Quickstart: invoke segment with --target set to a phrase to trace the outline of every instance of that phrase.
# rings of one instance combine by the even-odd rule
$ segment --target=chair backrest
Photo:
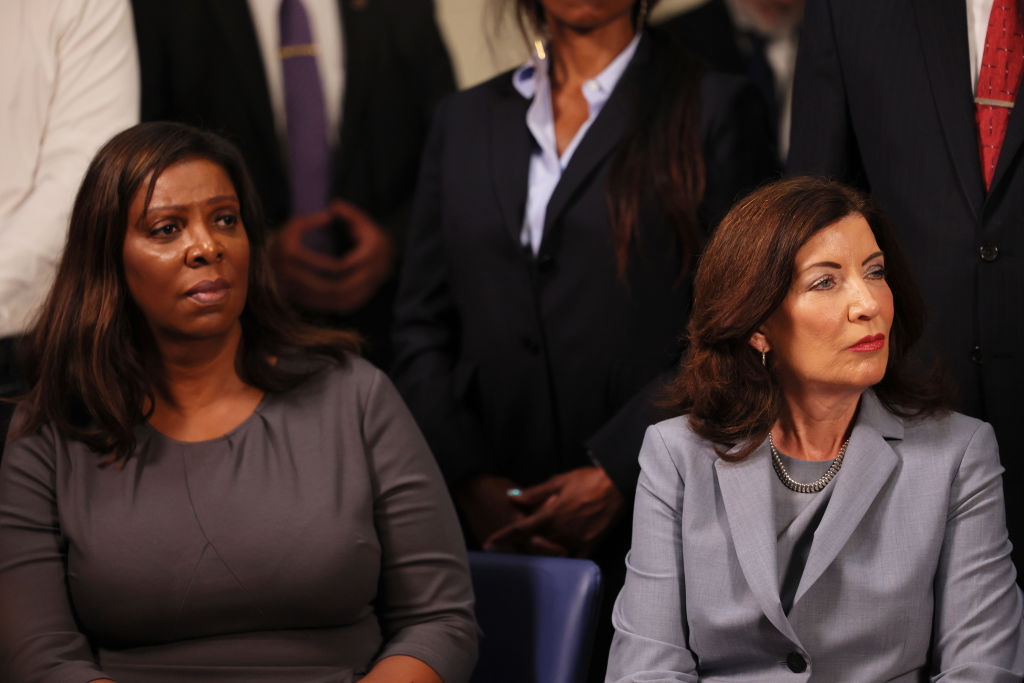
[[[601,598],[601,573],[597,565],[588,560],[541,557],[470,551],[469,561],[476,601],[476,615],[484,635],[480,645],[480,658],[470,683],[582,683],[586,677]]]

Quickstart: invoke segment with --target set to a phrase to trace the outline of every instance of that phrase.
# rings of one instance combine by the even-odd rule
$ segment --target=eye
[[[870,268],[866,275],[866,279],[884,280],[886,276],[886,270],[884,265],[877,265]]]
[[[811,285],[810,290],[827,290],[832,289],[835,285],[835,278],[831,275],[825,275],[818,279]]]
[[[166,237],[174,234],[177,230],[177,226],[173,223],[163,223],[152,229],[149,234],[154,237]]]
[[[239,220],[237,215],[233,213],[226,213],[220,215],[215,219],[217,223],[223,227],[232,227],[238,224]]]

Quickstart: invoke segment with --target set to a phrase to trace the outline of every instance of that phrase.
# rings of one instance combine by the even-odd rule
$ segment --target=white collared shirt
[[[582,87],[584,97],[588,104],[588,116],[562,154],[558,154],[549,74],[550,59],[533,56],[531,60],[516,70],[513,75],[513,85],[523,97],[532,100],[526,116],[526,124],[532,135],[535,145],[529,164],[526,205],[521,235],[522,245],[530,247],[534,255],[538,252],[542,239],[547,206],[564,170],[592,124],[604,106],[636,51],[640,38],[639,33],[609,64],[601,73],[585,82]]]
[[[967,26],[972,94],[977,91],[977,81],[980,73],[981,63],[990,15],[995,0],[966,0],[967,18]]]

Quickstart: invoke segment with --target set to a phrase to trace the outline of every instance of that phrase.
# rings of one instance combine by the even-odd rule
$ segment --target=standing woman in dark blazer
[[[518,15],[525,34],[540,34],[530,63],[442,102],[429,140],[414,207],[396,313],[394,377],[430,442],[473,539],[486,548],[609,558],[605,569],[622,565],[617,539],[629,534],[608,534],[621,518],[637,482],[636,454],[650,413],[643,397],[631,402],[656,375],[673,364],[690,305],[689,271],[707,230],[742,190],[755,184],[774,171],[765,114],[753,89],[734,77],[701,73],[688,54],[644,25],[649,2],[625,0],[517,0]]]

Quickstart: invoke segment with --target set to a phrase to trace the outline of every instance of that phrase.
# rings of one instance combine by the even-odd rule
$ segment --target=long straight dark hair
[[[645,40],[649,43],[649,59],[642,64],[633,64],[631,80],[622,79],[619,86],[630,88],[629,98],[633,107],[632,119],[624,136],[619,142],[607,176],[606,193],[614,240],[619,276],[624,277],[645,200],[654,199],[665,214],[676,238],[681,276],[691,267],[703,243],[703,233],[697,213],[705,190],[705,171],[700,138],[700,64],[684,47],[655,30],[636,25],[646,22],[646,14],[641,11],[642,1],[633,2],[632,15],[634,26],[646,32]],[[543,6],[539,0],[504,0],[514,3],[516,19],[521,33],[528,44],[532,44],[531,35],[543,35],[546,21]],[[645,4],[649,11],[659,0],[651,0]]]
[[[357,337],[347,332],[323,330],[300,323],[278,295],[267,258],[266,234],[259,202],[239,152],[233,145],[216,135],[174,122],[142,123],[118,134],[101,148],[89,166],[74,203],[66,245],[54,284],[26,344],[28,390],[16,435],[34,432],[48,423],[65,437],[82,441],[112,462],[129,459],[135,449],[134,427],[147,419],[162,378],[154,376],[146,355],[154,351],[143,316],[131,298],[124,278],[123,253],[130,204],[137,193],[144,190],[147,207],[160,174],[171,165],[190,159],[207,159],[224,169],[235,187],[250,248],[247,303],[241,315],[242,339],[236,364],[241,380],[266,392],[279,392],[295,386],[305,378],[270,359],[309,351],[344,361],[346,352],[358,352]]]

